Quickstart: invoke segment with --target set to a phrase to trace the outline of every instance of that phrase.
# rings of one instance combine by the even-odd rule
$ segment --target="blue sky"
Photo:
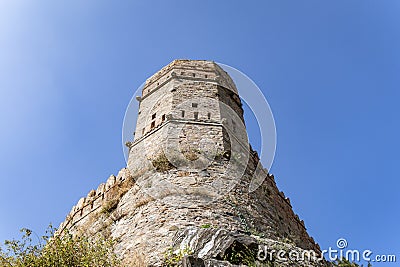
[[[396,0],[374,1],[367,0],[237,1],[34,1],[2,0],[0,4],[0,170],[0,213],[0,240],[16,237],[20,228],[27,227],[41,234],[50,221],[57,227],[78,199],[124,166],[121,139],[122,124],[125,110],[133,93],[147,77],[176,58],[207,59],[230,65],[244,72],[262,89],[274,114],[277,130],[277,152],[271,172],[275,174],[279,188],[291,198],[294,209],[305,222],[309,232],[323,248],[334,247],[338,238],[345,237],[351,249],[369,249],[378,254],[396,254],[400,261],[399,226],[400,183],[398,176],[400,142],[399,107],[400,91],[400,2]],[[387,263],[373,266],[395,266]]]

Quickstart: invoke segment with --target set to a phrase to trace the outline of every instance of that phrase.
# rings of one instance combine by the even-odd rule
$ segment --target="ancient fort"
[[[148,79],[143,87],[142,95],[136,97],[139,102],[139,108],[136,127],[132,140],[126,144],[129,148],[128,165],[78,201],[59,228],[59,232],[82,233],[92,235],[100,233],[117,239],[116,252],[131,266],[229,266],[325,266],[317,260],[321,251],[317,243],[308,235],[304,222],[293,212],[290,200],[277,188],[274,176],[262,167],[257,153],[248,144],[242,105],[236,86],[230,76],[217,64],[211,61],[195,60],[175,60]],[[294,250],[299,253],[310,250],[316,253],[314,260],[292,261],[281,262],[275,256],[269,257],[259,254],[260,246],[277,249]],[[259,181],[256,187],[249,188],[254,180]]]

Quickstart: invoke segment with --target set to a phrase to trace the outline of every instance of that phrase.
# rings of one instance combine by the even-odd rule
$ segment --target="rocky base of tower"
[[[165,263],[173,266],[178,263],[182,266],[281,266],[327,266],[327,263],[314,251],[302,249],[287,241],[278,241],[236,231],[232,232],[222,228],[214,229],[208,229],[193,227],[189,227],[183,231],[176,234],[173,245],[165,256]]]

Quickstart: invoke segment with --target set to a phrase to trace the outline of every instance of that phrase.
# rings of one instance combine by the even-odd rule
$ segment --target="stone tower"
[[[290,201],[277,187],[273,176],[262,168],[257,153],[252,150],[248,142],[243,116],[243,110],[236,86],[229,75],[214,62],[195,60],[175,60],[148,79],[143,88],[141,96],[137,96],[139,108],[136,128],[132,142],[128,142],[129,156],[127,167],[121,170],[117,176],[111,175],[107,181],[80,200],[60,226],[61,233],[66,229],[75,234],[85,233],[90,235],[100,233],[111,236],[117,240],[116,252],[132,266],[162,266],[167,261],[183,251],[190,255],[182,259],[184,266],[236,266],[247,263],[268,264],[278,264],[277,258],[257,259],[260,246],[300,251],[313,250],[318,257],[320,248],[307,233],[304,223],[293,211]],[[282,265],[271,266],[324,266],[323,262],[307,261],[299,262],[289,261]],[[255,176],[261,177],[261,185],[257,189],[249,191],[249,186]]]
[[[157,179],[152,182],[158,185],[147,192],[158,198],[161,186],[164,190],[178,190],[181,198],[188,200],[198,196],[197,201],[223,196],[238,180],[245,170],[249,156],[249,147],[244,122],[242,105],[235,85],[230,76],[217,64],[209,61],[175,60],[147,80],[142,90],[142,96],[136,97],[140,103],[134,141],[128,144],[130,151],[128,167],[132,174],[152,170],[178,169],[182,173],[200,174],[203,179],[191,179],[174,177],[163,184]],[[140,179],[139,182],[149,184],[148,180]]]

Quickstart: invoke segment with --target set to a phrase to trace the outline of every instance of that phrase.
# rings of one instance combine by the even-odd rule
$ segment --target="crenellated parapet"
[[[107,201],[109,201],[112,196],[109,193],[115,188],[126,182],[128,179],[132,179],[132,176],[127,168],[123,168],[118,172],[117,176],[113,175],[110,176],[105,183],[101,183],[96,190],[90,190],[86,197],[80,198],[76,205],[72,207],[71,211],[69,213],[66,217],[65,221],[61,223],[58,229],[58,233],[63,233],[67,229],[71,229],[77,223],[92,213],[97,211],[104,206]]]
[[[200,60],[196,61],[186,60],[175,60],[170,63],[148,79],[147,79],[142,91],[142,96],[138,100],[140,101],[148,96],[164,85],[172,80],[172,79],[200,81],[217,84],[228,89],[237,95],[238,93],[236,86],[231,78],[216,62]]]

